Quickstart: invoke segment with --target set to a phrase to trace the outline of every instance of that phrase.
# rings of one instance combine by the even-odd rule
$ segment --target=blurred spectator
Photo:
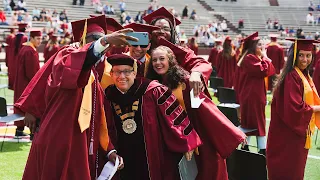
[[[17,21],[19,22],[23,21],[23,17],[21,12],[19,10],[18,12]]]
[[[120,16],[120,24],[124,24],[126,17],[127,16],[126,12],[122,12]]]
[[[45,8],[43,8],[40,13],[40,20],[43,21],[47,21],[47,17],[46,14],[47,13]]]
[[[113,14],[111,15],[115,14],[115,13],[114,9],[112,5],[110,5],[110,10],[109,14]]]
[[[0,10],[0,25],[8,25],[8,24],[6,20],[6,16],[3,10],[1,8]]]
[[[215,28],[214,24],[210,23],[209,26],[209,32],[212,33],[217,31],[216,26]]]
[[[108,3],[107,1],[103,7],[103,13],[105,14],[109,14],[110,12],[110,8],[108,4]]]
[[[143,14],[142,15],[142,20],[147,14],[147,10],[144,10]]]
[[[11,13],[12,9],[11,9],[9,0],[3,0],[3,4],[4,10],[5,11],[9,13]]]
[[[190,19],[196,20],[197,18],[196,10],[194,8],[192,12],[191,11]]]
[[[307,36],[305,38],[309,40],[312,40],[313,38],[312,34],[309,32]]]
[[[20,0],[18,1],[17,10],[23,10],[25,13],[27,11],[26,6],[26,2],[24,0]]]
[[[274,29],[278,29],[279,25],[278,19],[275,19],[273,23],[273,27]]]
[[[306,23],[308,24],[312,23],[310,24],[314,25],[314,21],[315,23],[314,18],[314,17],[312,13],[309,13],[306,17]]]
[[[223,32],[228,32],[228,29],[227,24],[225,20],[223,20],[223,21],[220,25]]]
[[[184,30],[181,30],[179,36],[180,34],[179,38],[180,40],[183,39],[183,40],[187,40],[188,38],[185,33]]]
[[[240,29],[244,28],[244,21],[242,17],[238,22],[238,28]]]
[[[102,14],[103,12],[103,7],[101,3],[100,4],[96,4],[94,5],[95,7],[96,13]]]
[[[33,17],[27,12],[26,11],[23,21],[28,24],[29,27],[32,27],[32,21]]]
[[[298,38],[305,39],[305,36],[303,30],[300,28],[298,28],[296,32],[296,37]]]
[[[278,29],[280,32],[284,31],[282,24],[281,26],[280,24]]]
[[[15,10],[11,17],[11,24],[12,26],[16,26],[17,25],[17,21],[18,17],[17,12],[16,14]]]
[[[314,39],[317,40],[318,40],[320,36],[319,33],[320,32],[316,32],[314,36]]]
[[[61,31],[59,31],[63,34],[65,34],[68,30],[68,23],[64,22],[63,22],[60,27]]]
[[[315,9],[314,5],[313,4],[312,0],[310,0],[309,3],[308,10],[310,11],[314,11]]]
[[[154,11],[152,4],[150,4],[148,8],[147,13],[150,14]]]
[[[80,6],[84,6],[85,0],[80,0]],[[73,5],[77,5],[77,0],[73,0]]]
[[[188,6],[186,5],[183,10],[182,13],[182,19],[185,18],[189,17],[188,16]]]
[[[289,30],[289,35],[290,37],[294,36],[295,32],[294,28],[292,26]]]
[[[100,0],[91,0],[91,4],[92,6],[99,5],[100,4],[101,6],[101,4]]]
[[[121,13],[125,11],[126,6],[126,2],[125,4],[124,0],[121,0],[119,3],[119,8],[121,12]]]
[[[35,20],[39,21],[40,19],[40,15],[41,17],[40,13],[41,14],[39,9],[36,8],[38,7],[35,7],[32,12],[33,20]]]
[[[68,22],[68,17],[67,16],[66,9],[64,9],[60,14],[59,16],[60,20],[60,21],[64,21]]]
[[[10,4],[10,6],[12,10],[16,10],[16,5],[14,1],[15,0],[11,0],[9,6]]]
[[[51,15],[52,18],[58,18],[59,15],[56,9],[54,9]]]
[[[140,11],[139,11],[135,18],[135,22],[140,23],[142,24],[143,22],[142,15]]]
[[[266,29],[271,29],[272,25],[272,21],[269,17],[268,20],[266,22]]]
[[[153,0],[155,1],[152,1],[151,6],[152,4],[152,8],[154,11],[158,9],[159,5],[157,0]]]

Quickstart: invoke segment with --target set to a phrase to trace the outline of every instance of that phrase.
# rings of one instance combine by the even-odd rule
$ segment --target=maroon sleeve
[[[184,61],[180,62],[180,65],[186,70],[191,73],[192,72],[200,72],[205,80],[205,82],[208,82],[209,79],[212,71],[212,68],[209,62],[204,59],[200,57],[195,55],[193,51],[189,49],[187,54],[184,59]]]
[[[35,75],[40,68],[39,62],[39,58],[38,53],[31,49],[25,54],[24,69],[25,67],[26,77],[27,77],[30,82],[31,80]]]
[[[192,150],[201,145],[201,141],[198,135],[192,126],[186,112],[183,109],[176,98],[168,88],[164,86],[159,86],[153,89],[153,95],[156,99],[158,116],[159,118],[159,123],[161,128],[164,141],[168,148],[169,149],[174,152],[179,152],[183,153]]]
[[[249,54],[250,55],[246,55],[242,62],[241,66],[248,74],[249,75],[255,77],[265,77],[273,75],[275,73],[275,69],[271,62],[271,61],[268,60],[264,58],[262,60],[258,59],[255,55]]]
[[[283,93],[279,94],[277,98],[282,99],[277,101],[278,105],[277,104],[278,110],[277,112],[286,125],[293,131],[300,136],[305,137],[308,126],[312,116],[313,112],[312,108],[304,102],[303,98],[303,94],[304,90],[302,80],[296,72],[290,72],[285,78],[283,85]],[[291,70],[294,71],[296,70]]]

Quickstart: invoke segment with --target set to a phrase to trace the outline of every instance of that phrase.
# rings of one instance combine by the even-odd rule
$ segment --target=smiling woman
[[[304,179],[304,171],[309,150],[311,147],[311,135],[314,133],[316,124],[320,128],[320,100],[311,77],[309,74],[309,68],[313,58],[312,53],[314,40],[296,39],[291,39],[294,43],[290,49],[288,59],[284,69],[279,79],[275,89],[271,106],[271,119],[268,136],[267,149],[267,162],[269,178],[270,180],[279,179]],[[290,139],[290,143],[286,142]]]

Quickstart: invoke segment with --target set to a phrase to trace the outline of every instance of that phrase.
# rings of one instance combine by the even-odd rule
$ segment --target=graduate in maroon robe
[[[17,56],[21,48],[23,43],[27,42],[28,38],[25,34],[26,29],[27,25],[26,23],[19,23],[18,26],[18,32],[14,38],[13,40],[14,42],[13,48],[14,48],[13,52],[13,56],[12,61],[13,62],[9,63],[11,67],[10,71],[8,71],[9,80],[10,79],[12,79],[13,80],[11,84],[12,84],[14,88],[14,82],[16,78],[15,76],[16,74],[17,60]]]
[[[316,87],[318,94],[320,93],[320,62],[318,59],[316,62],[316,58],[320,58],[320,50],[319,52],[318,50],[317,54],[319,54],[319,56],[317,56],[313,58],[315,62],[311,63],[314,64],[315,64],[314,67],[313,76],[312,74],[313,81]]]
[[[234,50],[233,49],[232,41],[230,37],[228,35],[225,40],[223,46],[223,50],[218,53],[217,58],[217,67],[216,65],[217,71],[217,76],[223,78],[224,86],[225,87],[232,88],[234,85],[234,74],[236,69],[237,63],[236,54]]]
[[[176,25],[182,24],[176,17],[163,7],[148,15],[143,18],[148,24],[160,27],[162,29],[153,31],[152,36],[150,52],[159,45],[164,45],[159,43],[162,38],[166,39],[168,41],[173,44],[177,44],[176,40],[177,34],[175,29]],[[209,62],[198,56],[194,54],[193,50],[188,49],[189,52],[183,60],[178,62],[182,67],[190,73],[190,85],[194,90],[195,96],[198,96],[204,86],[205,86],[209,79],[212,71],[212,68]],[[204,79],[204,81],[201,80]]]
[[[98,74],[94,66],[101,58],[102,52],[107,48],[108,44],[118,46],[127,44],[127,39],[134,40],[136,39],[125,36],[125,40],[119,34],[133,31],[127,29],[120,32],[104,36],[106,24],[104,15],[94,18],[72,22],[74,37],[79,40],[82,37],[87,37],[85,41],[101,35],[99,39],[93,43],[86,44],[81,48],[66,47],[59,51],[52,60],[52,71],[48,78],[45,90],[45,109],[42,115],[40,127],[34,138],[24,173],[23,179],[82,179],[87,180],[92,179],[96,179],[99,174],[105,160],[107,148],[113,149],[112,145],[109,141],[103,105],[103,90],[98,82]],[[117,156],[112,153],[108,159],[114,161]],[[83,30],[86,21],[88,25],[88,31]],[[86,35],[82,35],[82,32],[96,32]],[[87,115],[91,112],[86,120],[81,117]]]
[[[320,57],[320,51],[318,46],[316,45],[314,45],[314,49],[313,54],[314,58],[313,56],[313,63],[312,61],[310,72],[309,72],[312,77],[313,75],[313,74],[315,71],[315,69]]]
[[[46,107],[45,101],[43,97],[43,92],[46,88],[47,80],[52,71],[52,67],[55,57],[55,56],[49,60],[49,63],[44,64],[35,76],[31,81],[15,104],[15,108],[19,109],[21,111],[26,112],[26,116],[24,120],[28,122],[27,125],[30,129],[32,133],[35,129],[35,120],[37,118],[39,122],[42,117]],[[95,29],[96,25],[102,26],[101,28],[105,28],[105,23],[97,23],[95,19],[88,19],[87,40],[88,44],[89,43],[97,39],[92,38],[95,36],[102,35],[106,32],[100,32],[100,28],[96,28]],[[104,68],[104,62],[100,62],[96,67],[99,75],[99,80],[101,80]],[[80,35],[76,35],[75,41],[80,41]],[[65,48],[71,48],[68,46],[64,46],[60,49],[61,51]],[[80,30],[76,30],[76,33],[79,33]],[[30,127],[28,126],[30,122]]]
[[[275,69],[275,75],[272,76],[268,78],[268,90],[272,91],[274,83],[273,83],[276,77],[276,75],[279,75],[282,68],[283,68],[285,60],[284,59],[284,51],[280,44],[277,43],[277,36],[275,35],[270,35],[271,39],[271,41],[267,46],[266,51],[267,49],[267,55],[272,61],[272,63]]]
[[[40,68],[39,61],[39,56],[36,48],[41,44],[42,34],[41,36],[41,31],[37,30],[30,30],[30,41],[26,43],[23,44],[23,46],[19,52],[17,56],[16,73],[15,77],[14,90],[14,103],[16,102],[23,92],[28,84]],[[16,136],[19,136],[23,135],[23,131],[25,125],[23,120],[19,121],[15,121],[14,123],[17,127],[16,132]],[[24,113],[15,108],[14,109],[14,113],[22,115],[24,115]]]
[[[310,135],[314,129],[314,124],[316,121],[319,129],[319,116],[320,106],[319,97],[315,89],[311,78],[309,74],[313,57],[312,56],[312,51],[314,40],[297,39],[299,40],[292,39],[293,41],[298,43],[296,50],[294,43],[290,48],[287,62],[280,76],[274,92],[271,108],[271,120],[268,134],[267,149],[267,163],[269,180],[291,179],[298,180],[303,180],[306,162],[309,149],[312,141]]]
[[[202,103],[199,108],[191,108],[189,77],[189,73],[184,70],[179,66],[172,50],[165,46],[160,46],[154,50],[152,54],[152,64],[149,65],[147,77],[151,79],[159,80],[162,83],[171,89],[186,110],[192,124],[203,142],[203,145],[199,147],[199,155],[195,156],[197,161],[198,171],[197,180],[227,180],[228,178],[225,159],[235,150],[240,143],[244,141],[246,136],[225,117],[218,109],[211,99],[202,92],[200,94],[200,98],[206,99]]]
[[[56,35],[52,35],[49,40],[47,44],[44,49],[43,55],[44,57],[44,63],[46,63],[49,59],[50,58],[58,51],[60,47],[58,42],[57,40],[58,36]]]
[[[13,73],[12,70],[12,64],[14,56],[14,45],[15,29],[13,28],[10,29],[10,34],[7,36],[6,41],[7,46],[6,46],[5,50],[6,56],[6,60],[5,58],[6,65],[8,69],[8,88],[9,89],[13,90],[13,83],[14,81],[13,76],[9,75]]]
[[[240,58],[238,65],[240,66],[239,73],[239,85],[238,89],[241,115],[241,127],[249,129],[257,129],[257,130],[246,135],[257,136],[257,141],[259,153],[265,154],[266,144],[266,137],[265,139],[266,131],[265,107],[266,105],[266,93],[265,82],[264,78],[272,75],[276,72],[270,60],[263,56],[263,51],[262,46],[260,41],[259,43],[258,31],[249,36],[244,40],[243,49],[243,53],[241,57],[244,56],[244,58]],[[248,151],[248,145],[244,148]],[[248,144],[250,140],[248,137]]]
[[[216,67],[217,65],[217,56],[220,50],[221,52],[222,48],[222,41],[219,39],[218,38],[215,42],[215,44],[213,48],[211,50],[208,58],[208,62],[210,62],[213,67]]]
[[[198,55],[198,50],[199,48],[195,38],[193,37],[191,38],[190,39],[190,40],[188,44],[188,47],[192,50],[194,51],[195,55]]]

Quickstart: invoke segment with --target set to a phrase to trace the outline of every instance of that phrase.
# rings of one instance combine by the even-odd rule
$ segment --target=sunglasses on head
[[[140,46],[140,48],[147,48],[149,46],[147,45],[133,45],[131,46],[136,47]]]

